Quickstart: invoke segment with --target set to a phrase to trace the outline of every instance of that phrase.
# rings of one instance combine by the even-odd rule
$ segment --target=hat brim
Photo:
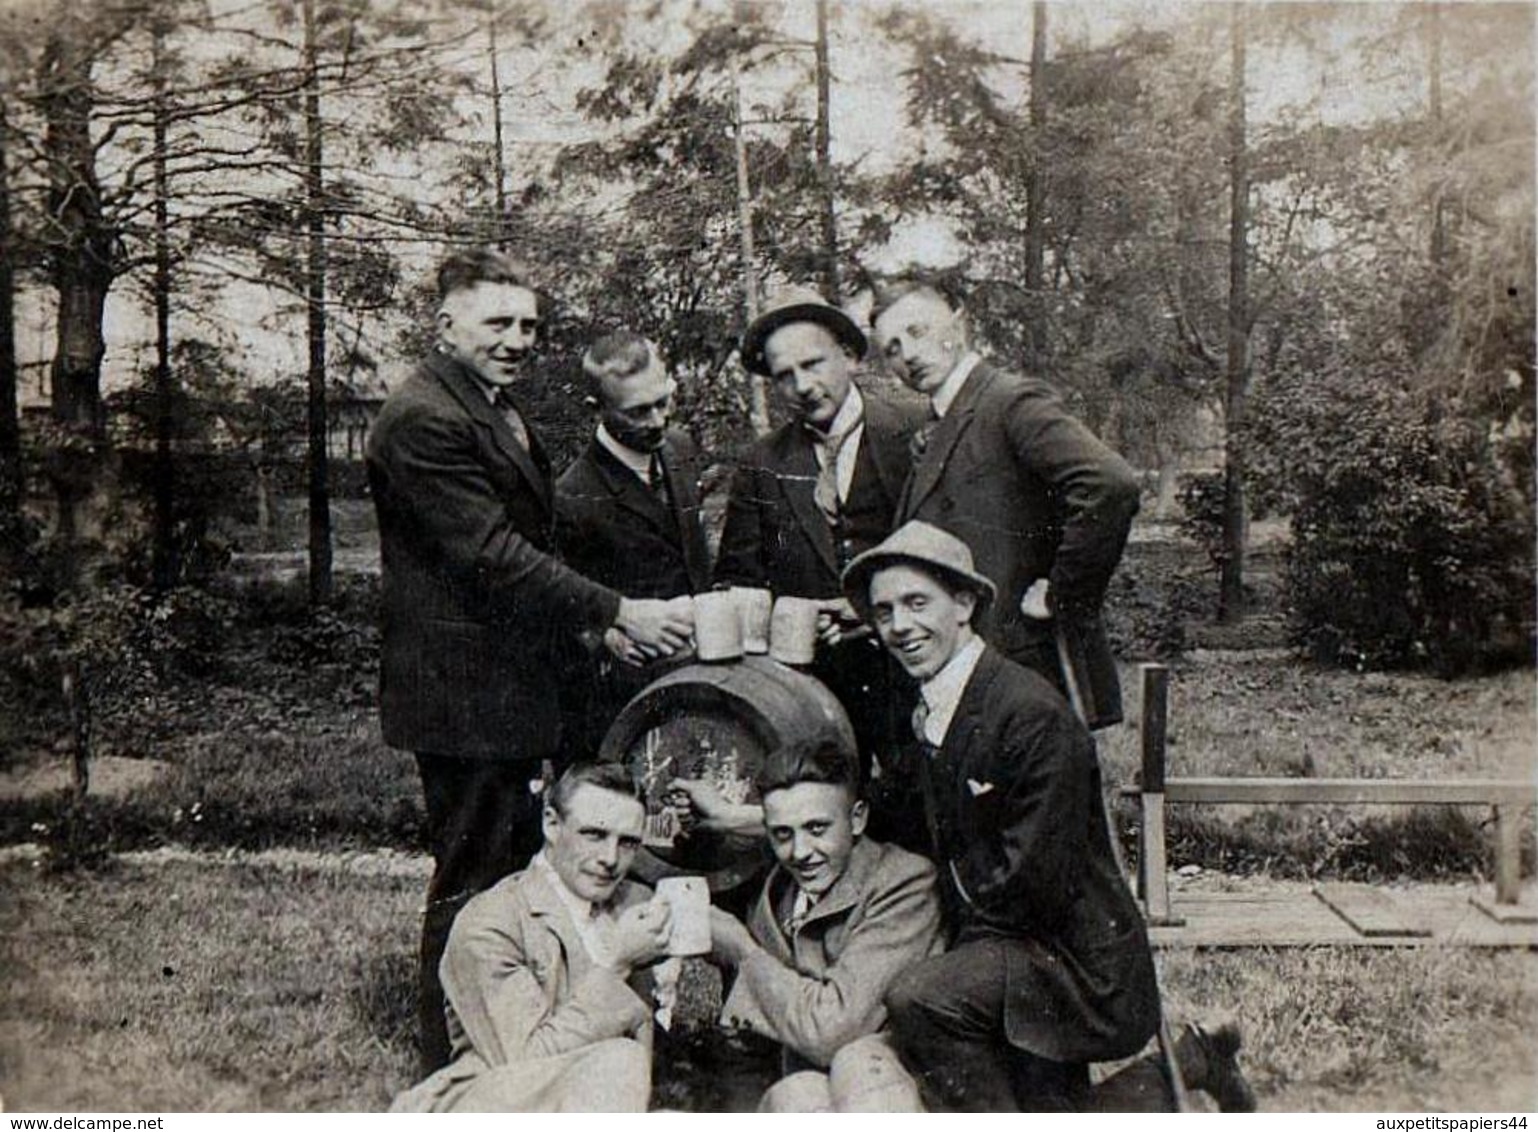
[[[828,304],[808,302],[791,304],[768,311],[753,321],[744,334],[741,346],[741,356],[744,367],[750,372],[771,377],[764,353],[764,347],[768,337],[783,326],[798,322],[813,322],[831,330],[837,340],[859,360],[863,358],[868,346],[867,338],[854,321],[840,310]]]
[[[997,595],[996,585],[984,575],[966,572],[944,563],[916,554],[900,551],[884,551],[877,547],[856,557],[845,570],[841,582],[843,592],[861,618],[868,624],[873,623],[869,598],[869,585],[874,574],[882,569],[896,565],[910,565],[949,580],[955,588],[975,593],[977,601],[973,614],[974,621],[990,608]]]

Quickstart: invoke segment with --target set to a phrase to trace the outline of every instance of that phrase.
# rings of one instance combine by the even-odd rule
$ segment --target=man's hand
[[[1049,580],[1045,578],[1039,578],[1023,593],[1020,604],[1020,610],[1023,615],[1034,620],[1048,621],[1053,618],[1048,603]]]
[[[620,629],[647,657],[669,656],[689,648],[694,628],[692,606],[688,596],[667,600],[622,598],[614,627]]]
[[[734,967],[738,966],[757,950],[758,946],[748,930],[739,920],[718,908],[710,907],[710,922],[712,942],[712,957],[723,963]]]
[[[821,644],[828,646],[836,645],[845,640],[851,640],[868,635],[871,631],[861,620],[848,599],[832,599],[821,603],[818,619],[818,637]]]
[[[616,659],[625,664],[636,667],[643,667],[650,658],[647,652],[617,627],[612,626],[604,632],[602,644]]]
[[[686,830],[698,829],[709,832],[730,834],[747,837],[757,837],[763,834],[763,813],[761,807],[749,804],[734,804],[728,801],[715,786],[705,780],[680,778],[670,781],[667,787],[667,801],[678,808],[688,807],[680,819]]]
[[[671,931],[671,907],[666,901],[655,898],[649,902],[629,907],[619,915],[612,937],[613,968],[626,976],[634,969],[647,964],[665,955]]]

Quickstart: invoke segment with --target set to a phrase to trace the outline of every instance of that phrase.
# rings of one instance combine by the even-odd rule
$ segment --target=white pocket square
[[[974,779],[968,778],[966,784],[971,794],[975,797],[991,792],[996,788],[992,782],[980,783]]]

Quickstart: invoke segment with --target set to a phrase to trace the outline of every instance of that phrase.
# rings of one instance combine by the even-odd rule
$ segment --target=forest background
[[[529,265],[548,299],[549,329],[531,386],[531,411],[564,464],[592,427],[575,359],[595,333],[623,324],[658,340],[680,380],[678,419],[713,457],[712,487],[776,408],[739,364],[734,343],[760,302],[785,283],[809,283],[859,313],[881,276],[917,265],[959,281],[985,348],[1056,383],[1080,417],[1147,474],[1144,513],[1109,606],[1121,656],[1187,660],[1185,760],[1210,773],[1532,773],[1534,330],[1534,8],[1527,4],[1357,4],[725,2],[574,3],[412,0],[2,0],[0,31],[0,777],[55,789],[0,788],[0,843],[42,847],[32,860],[77,880],[28,889],[12,869],[20,940],[87,893],[130,918],[135,880],[100,872],[110,853],[176,844],[212,848],[416,849],[421,811],[408,763],[379,745],[375,717],[377,562],[360,443],[382,398],[429,342],[432,265],[452,245],[499,244]],[[1477,817],[1173,818],[1176,860],[1290,876],[1488,877],[1490,860]],[[0,1071],[48,1025],[95,1033],[29,960],[0,1038]],[[363,957],[353,1006],[399,1061],[394,961]],[[1271,1085],[1308,1105],[1329,1104],[1334,1067],[1287,1093],[1299,1033],[1277,1031]],[[341,1103],[333,1093],[257,1094],[243,1103]],[[1474,978],[1477,993],[1532,978],[1517,966]],[[344,1103],[374,1103],[386,1085],[375,1075]],[[1323,988],[1361,975],[1312,971]],[[893,388],[874,362],[861,381]]]

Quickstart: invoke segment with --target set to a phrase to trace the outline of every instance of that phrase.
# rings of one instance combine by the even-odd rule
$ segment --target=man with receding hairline
[[[526,870],[473,897],[455,920],[441,966],[454,1060],[396,1099],[392,1112],[645,1111],[649,1097],[652,1029],[648,988],[636,985],[638,972],[665,954],[671,930],[670,906],[624,878],[641,843],[645,809],[630,773],[618,764],[579,763],[567,770],[547,793],[542,813],[543,847]]]
[[[774,594],[816,599],[823,604],[816,659],[810,671],[834,692],[850,717],[865,768],[885,755],[900,735],[892,721],[902,713],[887,660],[840,593],[838,579],[848,561],[887,535],[909,466],[909,438],[918,421],[915,411],[859,389],[854,380],[867,345],[865,335],[845,312],[805,289],[791,289],[777,296],[745,332],[741,348],[744,367],[770,378],[791,419],[750,448],[734,477],[715,572],[717,583],[770,588]]]
[[[871,312],[873,349],[905,384],[929,398],[935,423],[923,433],[925,440],[896,511],[896,524],[919,518],[951,532],[969,544],[980,571],[996,584],[1000,596],[978,624],[982,636],[1012,660],[1036,670],[1066,693],[1070,674],[1091,730],[1122,720],[1119,679],[1100,611],[1106,590],[1123,552],[1139,502],[1139,486],[1132,468],[1067,411],[1057,391],[1039,377],[1017,374],[974,350],[970,320],[960,297],[942,280],[917,277],[898,281],[880,290]],[[1073,671],[1062,672],[1064,656]]]
[[[631,598],[675,599],[710,589],[709,552],[701,520],[700,471],[697,449],[686,434],[670,426],[676,384],[654,342],[623,328],[601,336],[587,350],[582,361],[588,401],[597,411],[595,438],[557,482],[558,540],[564,560],[585,576]],[[585,694],[575,695],[570,712],[586,750],[593,754],[622,705],[659,674],[658,667],[617,630],[610,629],[607,648],[584,652],[578,674]]]
[[[660,601],[632,599],[565,566],[555,554],[555,513],[550,465],[536,429],[517,400],[540,329],[540,299],[515,264],[498,251],[478,249],[453,253],[440,266],[435,348],[388,399],[370,433],[365,456],[379,523],[382,573],[381,723],[386,744],[415,753],[423,784],[428,838],[435,862],[422,926],[420,1023],[423,1067],[436,1069],[448,1055],[437,963],[452,920],[470,896],[525,865],[539,845],[540,811],[536,790],[543,764],[570,761],[558,703],[561,684],[558,661],[578,633],[617,629],[625,640],[661,656],[685,648],[693,631],[690,614]]]

